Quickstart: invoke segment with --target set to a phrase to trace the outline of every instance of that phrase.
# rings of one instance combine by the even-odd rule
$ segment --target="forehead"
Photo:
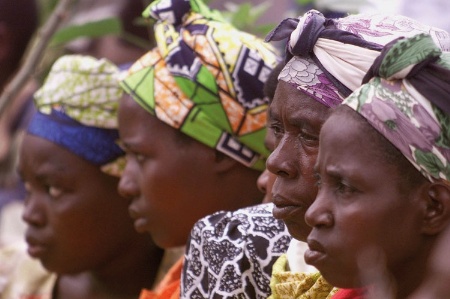
[[[274,98],[269,110],[270,118],[281,119],[285,122],[289,122],[296,124],[299,122],[306,122],[319,127],[324,123],[330,111],[330,109],[312,98],[301,91],[296,89],[293,85],[283,81],[279,81],[279,83]]]
[[[338,169],[349,175],[353,174],[362,173],[368,175],[395,173],[388,164],[380,159],[383,155],[381,147],[379,143],[372,139],[373,135],[368,133],[371,129],[370,125],[361,121],[356,120],[347,114],[333,114],[325,121],[320,134],[319,153],[317,165],[329,169]],[[374,160],[379,160],[380,163],[374,163]],[[372,167],[365,167],[370,164]],[[349,113],[357,113],[352,111]]]
[[[24,138],[20,152],[18,169],[22,172],[29,171],[35,174],[46,174],[55,173],[61,176],[76,176],[82,173],[84,178],[89,172],[99,172],[100,170],[95,166],[66,149],[54,143],[43,138],[28,134],[26,134]]]
[[[129,149],[138,149],[159,148],[163,147],[163,143],[169,142],[171,143],[180,138],[181,133],[175,129],[166,124],[155,116],[151,114],[142,107],[127,94],[125,97],[121,99],[119,107],[119,136],[124,146]]]

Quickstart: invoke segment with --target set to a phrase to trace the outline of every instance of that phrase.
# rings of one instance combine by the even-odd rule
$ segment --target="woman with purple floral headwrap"
[[[299,19],[286,19],[268,35],[267,40],[280,40],[288,37],[286,49],[286,65],[279,77],[280,82],[273,102],[270,107],[269,127],[275,132],[277,146],[267,161],[267,168],[277,176],[272,192],[274,204],[273,215],[285,222],[291,235],[297,240],[305,241],[310,231],[304,220],[305,212],[314,200],[317,191],[313,168],[318,152],[320,130],[332,107],[336,107],[354,90],[359,87],[366,73],[385,45],[395,39],[420,33],[429,33],[440,49],[450,49],[449,35],[444,31],[424,25],[402,16],[372,15],[353,15],[340,19],[328,19],[313,9]],[[336,291],[320,275],[314,274],[307,275],[296,269],[296,258],[303,255],[304,249],[294,250],[302,246],[302,242],[293,241],[287,253],[278,260],[273,269],[271,285],[273,298],[281,298],[285,296],[299,297],[320,294],[319,298],[331,298]]]
[[[313,228],[308,237],[309,248],[305,254],[306,262],[318,268],[325,279],[335,286],[344,288],[367,287],[368,291],[367,298],[407,298],[424,280],[424,269],[428,262],[433,247],[450,222],[450,100],[450,52],[444,52],[436,46],[429,34],[419,34],[414,37],[396,40],[385,47],[370,69],[362,86],[344,100],[343,104],[334,111],[324,124],[320,136],[320,148],[315,169],[319,190],[317,197],[306,213],[305,220]]]
[[[241,254],[241,260],[219,260],[220,253],[227,252],[227,240],[233,240],[235,231],[244,231],[246,236],[259,235],[261,227],[256,224],[270,223],[269,216],[262,217],[259,208],[242,209],[221,217],[214,215],[206,217],[197,223],[192,231],[189,246],[191,254],[186,256],[182,284],[182,298],[198,295],[200,298],[227,297],[226,290],[232,289],[243,298],[265,298],[272,293],[273,298],[328,298],[336,291],[317,274],[296,276],[306,267],[295,261],[303,260],[305,241],[310,229],[304,221],[304,213],[315,197],[317,190],[313,173],[313,167],[317,153],[320,128],[328,115],[330,108],[339,105],[343,99],[359,86],[364,76],[386,43],[403,36],[410,36],[422,32],[430,33],[440,48],[450,49],[450,39],[447,32],[415,22],[407,17],[379,15],[355,15],[340,19],[328,19],[316,11],[310,11],[298,19],[286,19],[268,36],[267,40],[280,40],[288,38],[286,65],[280,74],[276,94],[269,110],[268,126],[276,136],[276,148],[266,162],[268,169],[277,176],[272,193],[275,206],[272,213],[275,217],[284,221],[294,239],[286,255],[282,255],[275,264],[270,289],[269,284],[272,268],[254,258],[254,253],[264,252],[258,244],[252,243],[250,238],[241,238],[237,248]],[[237,265],[242,265],[243,271],[231,276],[229,270]],[[262,273],[256,281],[248,278],[253,273]],[[212,263],[215,267],[208,269]]]

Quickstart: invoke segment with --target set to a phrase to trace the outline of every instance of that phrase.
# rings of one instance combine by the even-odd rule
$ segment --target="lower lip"
[[[273,210],[272,212],[274,217],[278,219],[285,219],[293,215],[295,215],[294,216],[303,212],[303,208],[299,206],[274,206]]]
[[[43,246],[39,245],[29,245],[27,251],[30,256],[36,258],[42,257],[44,254],[46,250],[47,249]]]
[[[316,250],[307,249],[304,254],[304,259],[306,263],[311,265],[316,266],[323,258],[324,260],[325,255],[323,252],[315,251]]]
[[[134,223],[134,227],[137,232],[142,233],[143,233],[147,231],[148,221],[144,218],[137,218],[139,219],[135,219]]]

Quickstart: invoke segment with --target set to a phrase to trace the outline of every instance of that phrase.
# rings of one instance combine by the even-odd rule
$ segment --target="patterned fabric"
[[[423,25],[411,19],[401,16],[393,16],[378,14],[358,14],[339,19],[327,19],[319,11],[311,10],[298,19],[286,19],[266,37],[266,41],[288,39],[286,50],[287,63],[278,79],[289,83],[328,107],[334,107],[340,104],[346,96],[361,85],[364,76],[384,45],[400,37],[408,37],[421,33],[429,33],[440,48],[446,51],[450,51],[450,35],[444,30]]]
[[[241,209],[234,212],[219,212],[202,219],[195,224],[188,242],[182,277],[181,298],[247,298],[251,299],[266,298],[271,294],[269,286],[272,266],[279,256],[286,252],[291,238],[283,222],[274,218],[272,214],[273,204],[269,203]]]
[[[404,156],[426,177],[432,182],[442,180],[450,182],[450,103],[448,99],[450,92],[450,53],[442,53],[429,35],[421,34],[411,38],[402,39],[388,45],[376,61],[368,74],[367,81],[372,75],[376,76],[346,99],[344,103],[362,115],[376,129],[401,151]]]
[[[263,143],[265,133],[267,100],[264,98],[263,87],[268,75],[277,63],[276,54],[270,46],[252,35],[241,32],[222,20],[218,12],[209,10],[200,0],[159,0],[153,2],[143,14],[158,19],[155,28],[157,47],[145,55],[133,65],[123,79],[122,86],[142,107],[162,121],[210,147],[224,153],[247,166],[260,170],[265,169],[265,159],[269,154]]]
[[[28,128],[28,132],[49,140],[64,147],[95,165],[102,166],[102,171],[119,177],[125,164],[124,153],[115,142],[118,138],[117,121],[118,102],[123,93],[118,82],[119,68],[105,59],[99,60],[93,57],[76,55],[67,55],[58,59],[54,64],[42,87],[35,94],[35,103],[39,112],[34,116]]]
[[[319,272],[307,273],[298,273],[289,271],[287,255],[282,255],[273,266],[271,283],[270,284],[272,290],[272,294],[268,299],[329,299],[336,293],[338,289],[329,284],[325,280],[320,274]]]
[[[0,250],[0,298],[5,299],[51,299],[53,290],[57,279],[56,275],[48,272],[44,269],[39,261],[30,257],[22,247],[10,246],[4,247]]]

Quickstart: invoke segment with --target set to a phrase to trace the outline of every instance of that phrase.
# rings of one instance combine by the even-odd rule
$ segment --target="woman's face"
[[[280,81],[277,88],[274,99],[270,106],[268,127],[272,130],[275,137],[275,147],[267,162],[267,169],[276,176],[272,191],[272,199],[275,205],[273,214],[276,218],[281,219],[285,222],[291,235],[298,240],[305,240],[311,228],[304,222],[304,214],[316,196],[317,189],[313,169],[319,146],[319,134],[323,123],[329,112],[329,108],[309,97],[286,82]]]
[[[223,209],[232,209],[243,206],[242,198],[226,201],[221,200],[217,195],[217,186],[220,181],[213,169],[215,150],[194,140],[181,140],[180,138],[189,138],[150,114],[140,106],[130,97],[126,95],[120,104],[119,113],[119,131],[121,141],[127,153],[127,164],[119,185],[119,190],[129,201],[129,209],[130,215],[134,220],[136,230],[140,232],[148,232],[159,246],[165,248],[184,245],[195,222],[207,215]]]
[[[369,269],[363,265],[379,266],[383,269],[384,265],[377,265],[369,254],[375,253],[386,263],[386,267],[394,276],[399,273],[399,269],[415,269],[424,239],[420,232],[423,219],[419,191],[405,193],[400,186],[400,175],[396,166],[385,162],[378,143],[367,134],[367,129],[372,129],[369,124],[363,124],[345,114],[337,114],[330,117],[323,126],[320,137],[320,149],[316,166],[319,190],[317,197],[306,213],[306,222],[313,228],[308,239],[309,250],[305,254],[305,261],[317,268],[328,282],[337,287],[346,288],[357,287],[371,282],[364,271]]]
[[[28,244],[28,253],[33,257],[39,259],[46,269],[58,273],[73,273],[89,270],[98,270],[112,262],[121,254],[127,251],[133,243],[146,248],[151,244],[151,240],[140,235],[134,231],[132,222],[128,215],[126,202],[117,192],[118,179],[103,173],[100,169],[62,147],[45,139],[31,135],[25,135],[21,149],[18,170],[25,183],[27,194],[22,218],[27,223],[26,240]]]
[[[276,178],[277,177],[266,168],[259,176],[257,181],[257,185],[260,191],[265,194],[262,203],[267,203],[272,202],[272,188]],[[275,146],[275,137],[273,131],[268,127],[264,142],[267,149],[272,152]]]

